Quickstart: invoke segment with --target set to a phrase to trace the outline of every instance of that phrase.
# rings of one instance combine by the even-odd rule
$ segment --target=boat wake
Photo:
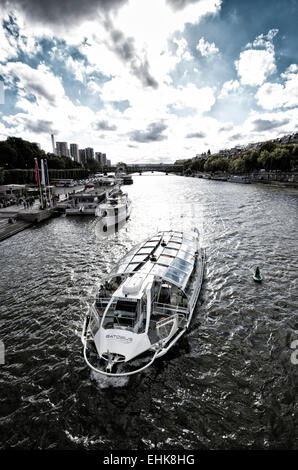
[[[129,377],[125,376],[121,377],[117,377],[103,376],[103,375],[92,370],[91,373],[91,378],[96,384],[99,389],[114,388],[119,388],[124,387],[128,384],[129,380]]]

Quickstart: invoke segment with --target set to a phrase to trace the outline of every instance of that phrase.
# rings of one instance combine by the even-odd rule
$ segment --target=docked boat
[[[104,191],[99,192],[94,190],[90,191],[86,190],[81,192],[71,194],[65,206],[65,211],[66,215],[91,215],[95,216],[96,210],[100,203],[105,199],[106,195]]]
[[[143,370],[168,351],[188,329],[200,291],[203,277],[204,251],[200,248],[198,232],[187,233],[179,231],[160,231],[135,247],[120,261],[102,282],[97,292],[96,299],[87,313],[83,327],[82,338],[85,361],[92,370],[108,376],[125,376],[134,374]]]
[[[117,176],[119,178],[122,180],[122,184],[125,185],[133,184],[133,179],[131,175],[130,174],[122,173],[118,173]]]
[[[111,195],[106,198],[106,201],[98,205],[96,209],[95,215],[101,218],[103,225],[107,228],[111,226],[118,225],[120,222],[125,221],[129,218],[131,211],[131,201],[126,194],[122,193],[119,189],[118,191],[112,192]]]
[[[238,175],[232,175],[226,180],[229,182],[235,183],[239,183],[250,184],[251,182],[249,178],[247,177],[242,176]]]
[[[104,175],[96,179],[98,185],[103,186],[113,186],[117,183],[116,179],[114,175]]]

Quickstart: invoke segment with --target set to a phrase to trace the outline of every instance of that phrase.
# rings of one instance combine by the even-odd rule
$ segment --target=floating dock
[[[34,224],[39,223],[56,215],[53,208],[42,210],[35,208],[27,210],[23,210],[19,207],[13,206],[13,207],[0,210],[0,241],[4,240],[16,234],[25,229],[30,227]],[[9,219],[12,219],[12,223],[9,222]]]
[[[50,209],[46,209],[42,210],[38,209],[31,210],[27,212],[19,212],[17,216],[17,220],[22,220],[26,222],[33,223],[38,223],[50,218],[54,215],[54,211],[53,208],[48,208]]]
[[[21,220],[17,220],[15,223],[8,223],[9,217],[0,217],[0,241],[4,240],[9,237],[16,234],[21,231],[33,225],[32,224],[32,223]]]

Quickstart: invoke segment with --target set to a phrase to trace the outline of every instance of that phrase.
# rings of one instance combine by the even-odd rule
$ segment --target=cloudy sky
[[[55,133],[56,140],[79,144],[80,149],[91,145],[96,151],[106,152],[111,161],[140,162],[173,161],[178,158],[190,158],[210,148],[212,152],[240,144],[265,140],[298,130],[298,67],[297,38],[298,0],[39,0],[0,0],[0,79],[3,83],[5,96],[0,108],[0,140],[12,134],[41,144],[44,150],[51,151],[50,133]]]

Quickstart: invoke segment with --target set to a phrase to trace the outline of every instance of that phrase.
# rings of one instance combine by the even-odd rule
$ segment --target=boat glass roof
[[[192,270],[192,264],[184,260],[177,258],[175,258],[172,262],[171,266],[174,267],[176,267],[181,270],[187,273]]]
[[[196,249],[196,240],[191,236],[175,232],[159,232],[159,236],[155,236],[139,245],[127,253],[114,268],[109,275],[110,278],[117,275],[133,273],[138,267],[147,266],[144,262],[152,250],[159,242],[163,234],[168,244],[163,248],[161,253],[158,257],[157,262],[151,267],[149,263],[147,273],[167,279],[169,282],[173,282],[181,288],[184,288],[193,268],[194,257]]]
[[[190,261],[192,264],[194,257],[194,255],[193,254],[180,249],[177,256],[180,259],[182,259],[186,261]]]
[[[164,249],[162,253],[163,254],[175,257],[177,255],[178,251],[178,249],[170,248],[164,248]]]
[[[158,259],[158,263],[165,264],[163,265],[169,266],[175,258],[169,257],[170,256],[161,255]]]
[[[183,287],[188,277],[188,273],[182,271],[176,268],[170,266],[167,270],[167,271],[164,277],[167,279],[174,281],[177,284],[181,287]]]

